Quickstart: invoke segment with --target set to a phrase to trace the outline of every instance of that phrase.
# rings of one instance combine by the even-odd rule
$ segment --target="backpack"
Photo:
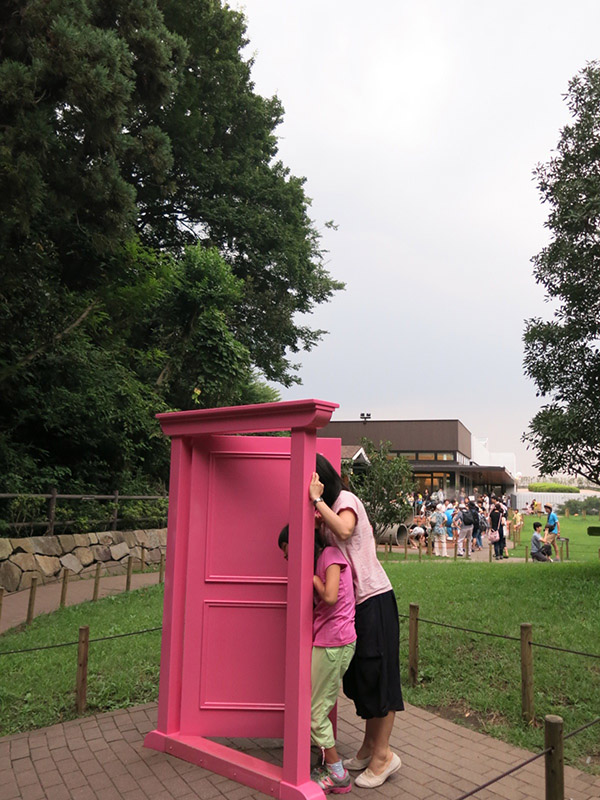
[[[484,514],[479,514],[479,527],[480,531],[484,531],[487,530],[488,526],[487,520]]]
[[[473,526],[474,524],[473,514],[472,514],[471,510],[467,509],[462,512],[462,518],[464,526]]]

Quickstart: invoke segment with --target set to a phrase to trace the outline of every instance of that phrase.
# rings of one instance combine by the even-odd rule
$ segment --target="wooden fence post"
[[[404,544],[404,558],[405,562],[407,560],[408,550],[408,533],[407,533]]]
[[[534,702],[533,679],[533,660],[532,637],[532,625],[528,623],[521,623],[521,683],[522,715],[523,719],[530,724],[534,721]]]
[[[55,519],[56,504],[57,496],[57,488],[52,486],[51,491],[51,496],[49,500],[48,513],[48,527],[46,531],[46,535],[52,535],[54,531]]]
[[[418,627],[419,605],[410,602],[409,607],[409,677],[410,685],[414,687],[418,682],[418,651],[419,647],[418,640]]]
[[[457,531],[454,536],[454,556],[453,556],[455,561],[457,560],[458,544],[458,536]]]
[[[559,543],[560,559],[560,560],[562,563],[564,559],[563,556],[563,543],[562,539]]]
[[[566,559],[569,560],[569,549],[570,539],[568,538],[565,539],[566,543]]]
[[[94,583],[93,600],[94,602],[98,600],[102,564],[99,560],[96,565]]]
[[[79,629],[78,656],[76,690],[76,706],[77,712],[81,714],[85,711],[87,703],[87,672],[88,660],[89,638],[89,626],[81,626]]]
[[[545,757],[545,800],[564,800],[564,771],[563,748],[563,719],[555,715],[546,715],[545,720],[545,748],[553,748]]]
[[[159,578],[159,582],[160,584],[164,583],[165,567],[165,554],[162,550],[160,555]]]
[[[126,587],[125,591],[129,592],[131,588],[131,584],[133,565],[133,557],[130,555],[128,558],[127,568]]]
[[[492,551],[493,547],[491,543],[488,543],[488,559],[490,564],[492,561]]]
[[[432,555],[432,544],[433,534],[431,531],[429,535],[427,538],[427,555],[430,559]]]
[[[418,549],[418,554],[419,562],[421,562],[422,558],[422,543],[421,538],[419,538]],[[600,549],[599,552],[600,554]]]
[[[69,571],[65,566],[63,569],[63,578],[61,592],[60,604],[60,608],[64,608],[66,604]]]
[[[33,620],[34,616],[35,601],[37,588],[38,577],[35,574],[31,579],[31,584],[30,589],[26,623],[29,626]]]
[[[525,549],[525,563],[528,563],[529,557],[529,548],[526,544]]]
[[[111,530],[117,530],[118,518],[118,507],[119,491],[115,489],[114,496],[114,507],[112,519],[111,524]]]

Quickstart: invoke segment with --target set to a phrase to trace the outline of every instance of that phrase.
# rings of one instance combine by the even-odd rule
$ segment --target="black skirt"
[[[344,693],[354,702],[358,716],[364,719],[387,716],[390,711],[400,711],[404,709],[399,672],[399,631],[397,606],[394,592],[392,590],[370,598],[356,606],[356,627],[357,639],[355,655],[343,679]]]

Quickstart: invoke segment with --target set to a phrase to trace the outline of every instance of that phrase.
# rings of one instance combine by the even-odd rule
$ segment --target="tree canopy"
[[[166,479],[166,447],[153,416],[157,411],[261,401],[277,396],[262,378],[288,385],[296,380],[289,354],[312,347],[323,333],[298,323],[296,318],[343,287],[325,271],[318,232],[310,216],[302,178],[295,177],[277,158],[276,128],[284,115],[279,99],[258,96],[251,80],[252,59],[245,58],[245,17],[217,0],[8,0],[0,6],[0,313],[0,466],[7,486],[37,488],[59,479],[62,486],[93,485],[100,490]]]
[[[535,280],[543,286],[554,309],[552,320],[536,318],[527,321],[524,337],[526,374],[536,382],[538,393],[546,402],[532,420],[524,438],[533,445],[537,454],[537,466],[544,475],[561,472],[580,475],[600,485],[600,63],[592,62],[570,81],[566,100],[572,119],[562,130],[555,155],[546,163],[538,166],[535,173],[543,202],[550,208],[546,226],[551,234],[550,243],[533,259]]]

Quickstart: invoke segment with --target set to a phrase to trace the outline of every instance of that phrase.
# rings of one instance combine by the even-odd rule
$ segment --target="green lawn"
[[[586,520],[581,517],[559,517],[561,536],[569,538],[569,560],[579,562],[590,561],[600,563],[599,553],[600,545],[600,536],[587,536],[587,531],[589,526],[600,527],[600,522],[597,516],[588,516]],[[526,516],[521,536],[521,545],[518,545],[514,554],[524,558],[526,545],[530,547],[533,530],[533,522],[540,521],[544,526],[546,517]],[[564,556],[566,559],[566,543],[563,547]]]
[[[49,725],[75,718],[75,688],[77,664],[77,644],[70,646],[15,655],[0,655],[0,736]],[[91,639],[161,626],[162,615],[163,585],[157,585],[147,588],[65,608],[48,615],[37,616],[29,629],[9,631],[0,636],[0,653],[8,650],[41,647],[51,644],[77,641],[79,626],[89,625]],[[90,713],[113,710],[157,700],[160,656],[160,631],[89,644],[88,703]]]
[[[554,712],[564,718],[566,733],[600,715],[600,660],[534,647],[534,677],[536,718],[540,727],[526,725],[520,719],[520,643],[420,623],[419,632],[420,656],[420,684],[412,689],[405,684],[406,700],[417,705],[442,710],[455,720],[477,728],[512,743],[531,749],[543,746],[543,715]],[[389,562],[385,565],[397,595],[400,614],[408,615],[409,602],[419,603],[420,617],[469,628],[519,637],[521,622],[533,624],[533,641],[600,655],[600,563],[539,565],[516,563],[413,562]],[[581,768],[600,772],[600,723],[565,743],[567,761]],[[402,677],[408,673],[408,620],[400,617]]]
[[[600,654],[600,563],[537,565],[518,563],[469,563],[448,561],[397,561],[392,557],[385,565],[396,591],[400,614],[407,614],[410,601],[420,604],[420,617],[486,631],[519,636],[520,622],[532,622],[535,641]],[[5,651],[77,640],[79,625],[89,624],[91,639],[160,626],[164,588],[160,585],[61,610],[36,619],[29,629],[0,635],[0,736],[45,726],[76,717],[74,701],[77,647],[73,646],[16,655],[1,655]],[[520,684],[519,643],[455,631],[424,623],[420,624],[420,685],[414,689],[407,686],[408,622],[401,616],[401,666],[407,701],[439,711],[464,724],[471,724],[499,738],[530,749],[542,747],[543,728],[520,722]],[[90,644],[88,683],[89,713],[96,713],[148,702],[157,699],[160,644],[159,631]],[[600,714],[600,660],[534,648],[536,714],[541,721],[547,712],[562,715],[567,733]],[[600,772],[600,724],[566,742],[566,760],[580,768]]]

